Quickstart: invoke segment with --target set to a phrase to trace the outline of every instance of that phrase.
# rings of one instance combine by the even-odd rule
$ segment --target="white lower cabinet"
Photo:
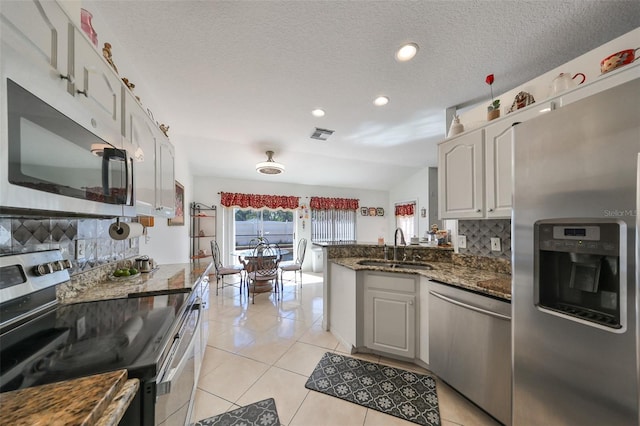
[[[364,279],[364,342],[366,347],[373,350],[412,359],[416,357],[416,290],[418,277],[414,275],[391,274],[366,272]]]

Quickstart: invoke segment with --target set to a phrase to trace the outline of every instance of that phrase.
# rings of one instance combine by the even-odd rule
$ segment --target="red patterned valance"
[[[231,193],[221,192],[221,204],[226,207],[236,206],[243,208],[253,208],[257,209],[262,208],[279,209],[277,208],[288,209],[297,209],[299,206],[299,197],[293,196],[264,195],[254,194]]]
[[[414,202],[409,204],[395,205],[395,216],[413,216],[415,213],[415,206]]]
[[[310,205],[311,209],[320,210],[334,209],[339,210],[358,210],[359,206],[358,199],[337,198],[321,197],[311,197],[310,201]]]

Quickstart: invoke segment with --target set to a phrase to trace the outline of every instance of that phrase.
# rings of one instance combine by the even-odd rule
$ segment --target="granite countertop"
[[[2,409],[2,418],[0,424],[16,426],[39,425],[62,425],[113,426],[117,425],[137,392],[139,385],[138,379],[127,380],[127,370],[119,370],[106,373],[3,393],[0,394],[0,405]]]
[[[73,303],[107,299],[126,297],[131,293],[135,293],[183,288],[192,288],[199,278],[206,272],[211,271],[212,263],[184,263],[182,264],[171,264],[161,265],[150,273],[142,273],[138,276],[133,278],[115,280],[108,278],[98,281],[88,279],[73,281],[58,289],[58,298],[60,303]]]
[[[335,263],[349,268],[355,270],[372,270],[388,272],[418,274],[443,283],[485,294],[506,300],[511,300],[511,275],[444,262],[423,262],[433,266],[433,270],[405,269],[400,270],[382,266],[360,265],[359,262],[365,260],[374,260],[383,261],[379,259],[374,259],[351,257],[353,258],[335,258],[329,260]]]

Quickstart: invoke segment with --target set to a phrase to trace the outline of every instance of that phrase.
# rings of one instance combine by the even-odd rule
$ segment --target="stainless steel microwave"
[[[31,213],[35,210],[55,214],[100,216],[104,217],[127,216],[133,214],[133,157],[119,146],[121,141],[115,143],[101,138],[67,115],[75,109],[72,96],[67,102],[70,106],[65,114],[11,79],[3,78],[2,84],[6,129],[1,136],[2,142],[0,173],[0,213]],[[61,93],[62,97],[69,95]]]

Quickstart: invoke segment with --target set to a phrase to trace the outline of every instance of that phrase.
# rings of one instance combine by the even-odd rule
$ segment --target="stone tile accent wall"
[[[494,257],[506,259],[511,259],[511,219],[486,219],[482,220],[458,220],[458,235],[465,235],[467,240],[467,248],[463,249],[459,248],[458,253],[479,256]],[[491,237],[499,237],[501,240],[501,251],[497,252],[491,251],[490,240]]]
[[[17,217],[2,216],[0,220],[0,255],[55,249],[61,249],[63,258],[71,260],[73,267],[69,274],[74,275],[105,265],[133,257],[139,254],[139,238],[134,238],[129,240],[117,241],[110,238],[108,228],[116,219],[77,218]],[[76,240],[84,240],[86,247],[85,258],[76,260]],[[122,222],[130,222],[129,218],[122,218]]]

